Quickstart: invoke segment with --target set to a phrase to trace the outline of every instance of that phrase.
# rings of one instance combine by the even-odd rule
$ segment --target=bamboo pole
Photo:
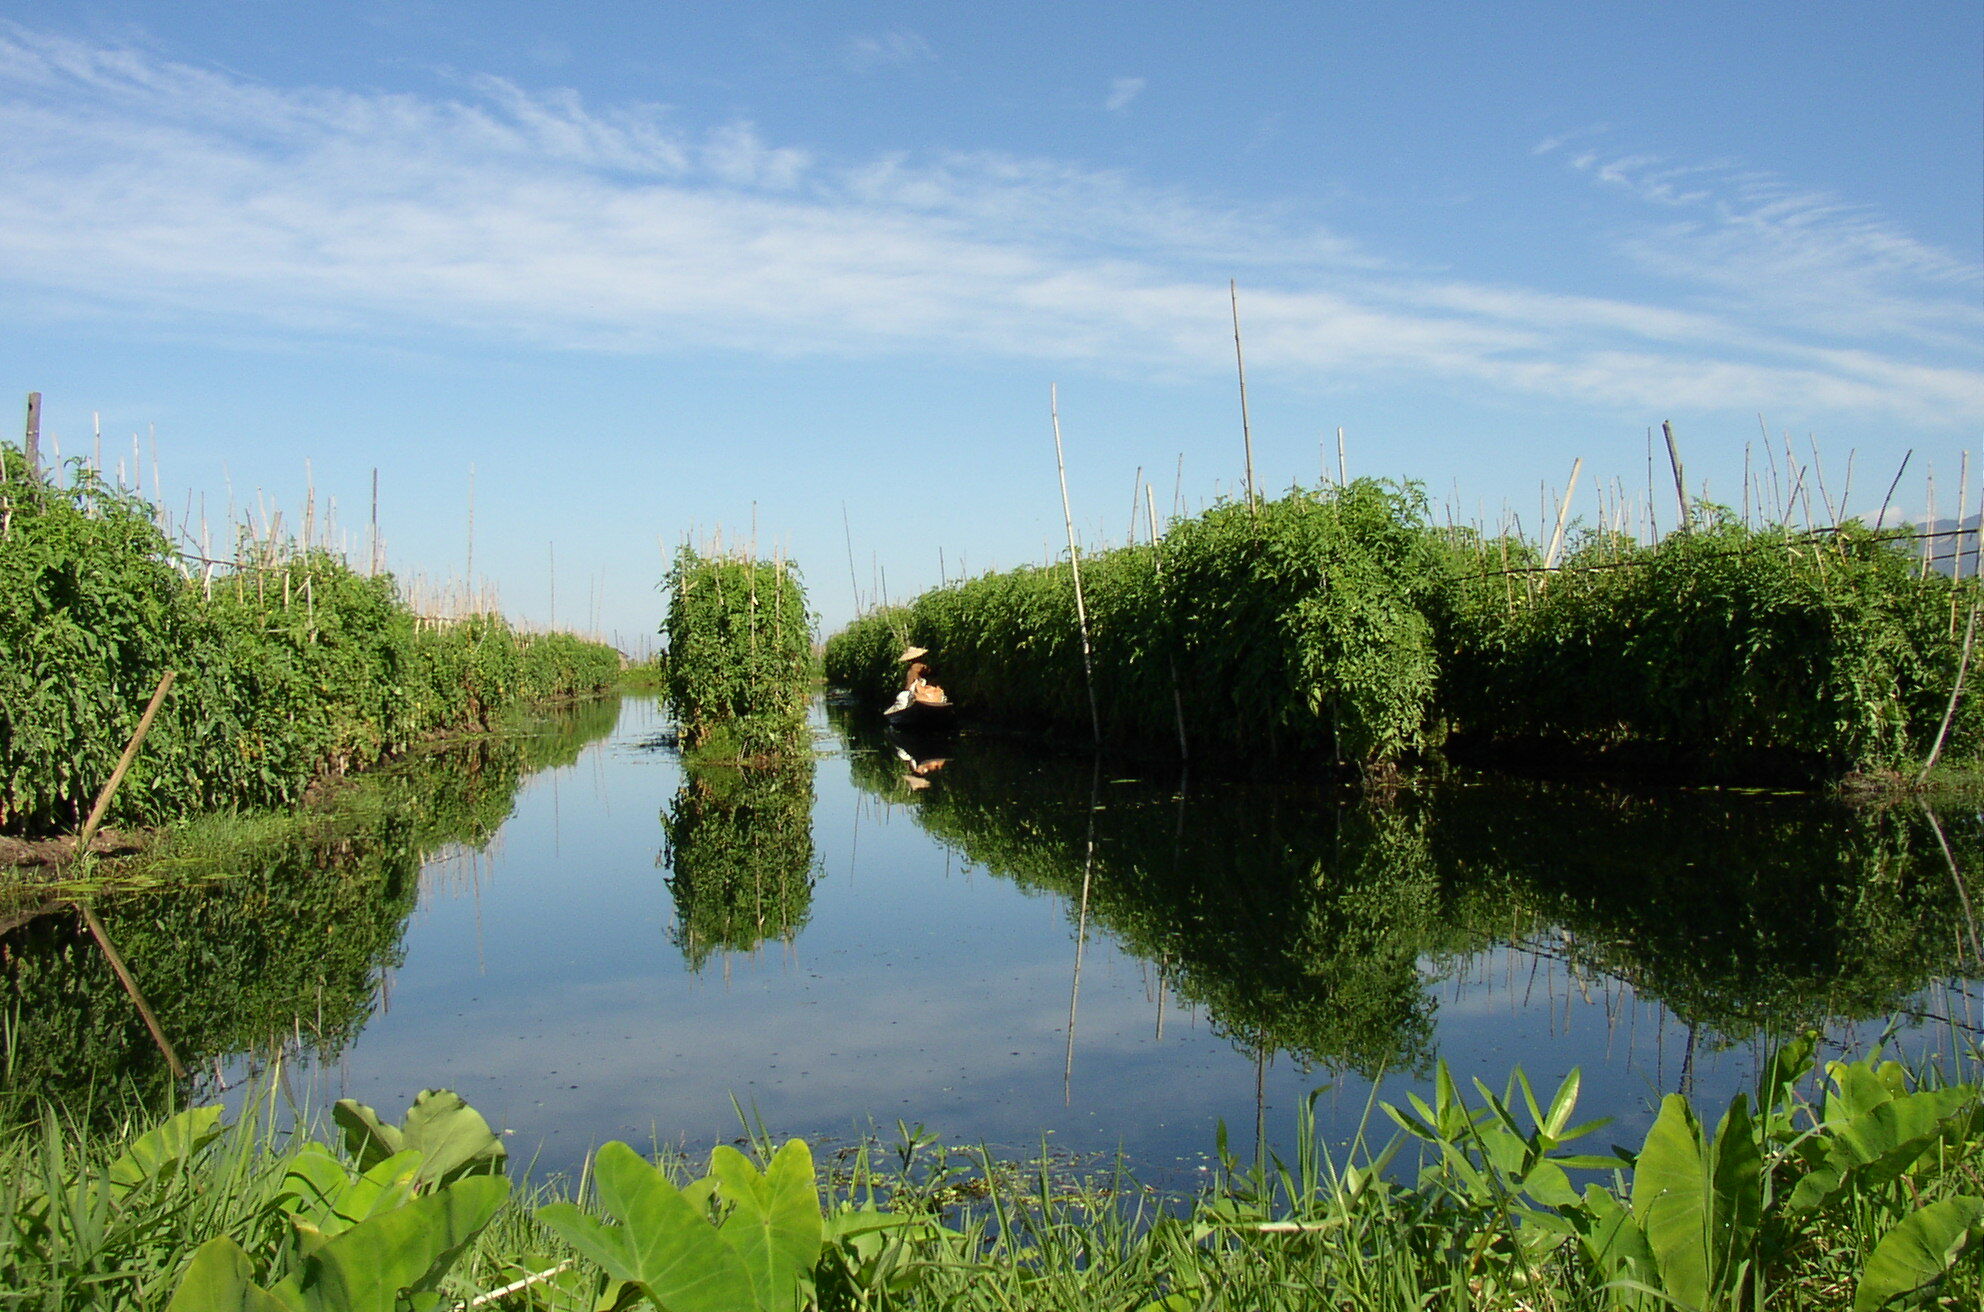
[[[1662,428],[1675,482],[1680,519],[1680,531],[1687,532],[1693,528],[1692,518],[1682,465],[1671,421],[1663,421]]]
[[[1555,569],[1565,532],[1568,512],[1581,471],[1582,457],[1576,457],[1568,484],[1560,503],[1553,534],[1545,559],[1545,570]]]
[[[77,905],[87,928],[110,964],[114,973],[138,1010],[152,1037],[164,1056],[175,1078],[185,1079],[186,1071],[131,974],[86,900],[79,900]],[[100,792],[77,840],[76,856],[85,854],[108,806],[134,760],[164,698],[175,680],[176,672],[168,669],[164,674],[109,780]]]
[[[1949,700],[1937,735],[1917,781],[1918,786],[1925,784],[1944,747],[1959,701],[1973,649],[1980,604],[1984,604],[1984,597],[1980,597],[1971,607],[1958,667]]]
[[[42,393],[35,391],[27,393],[24,435],[24,450],[27,473],[32,480],[40,477],[40,457],[39,452],[42,403]]]
[[[1347,484],[1347,468],[1345,454],[1344,428],[1337,425],[1336,432],[1338,475],[1338,481],[1339,485]]]
[[[1167,651],[1167,661],[1170,673],[1174,704],[1174,713],[1180,750],[1181,762],[1189,759],[1188,740],[1182,706],[1182,695],[1177,672],[1175,652]],[[1169,599],[1163,590],[1163,556],[1159,546],[1154,514],[1154,501],[1150,487],[1146,484],[1144,490],[1150,535],[1160,592],[1169,610]]]
[[[1877,529],[1883,527],[1886,513],[1912,455],[1911,448],[1905,454],[1878,512],[1875,525]]]
[[[177,671],[167,670],[163,675],[109,779],[99,794],[78,837],[76,854],[81,855],[86,851],[114,795],[134,761],[143,740],[150,728],[166,694],[175,680]]]
[[[1258,512],[1249,420],[1239,313],[1237,303],[1237,282],[1230,279],[1229,285],[1235,341],[1245,459],[1246,486],[1250,510]]]
[[[1050,408],[1061,494],[1082,647],[1086,686],[1091,713],[1094,743],[1099,750],[1101,743],[1099,713],[1094,682],[1092,651],[1081,578],[1079,551],[1075,536],[1065,470],[1064,451],[1058,413],[1058,386],[1050,384]]]

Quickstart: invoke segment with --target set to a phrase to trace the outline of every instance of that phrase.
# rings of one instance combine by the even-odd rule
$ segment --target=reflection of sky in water
[[[532,777],[491,850],[431,863],[385,1006],[340,1061],[308,1082],[317,1101],[349,1095],[397,1114],[421,1087],[453,1087],[512,1136],[513,1153],[562,1169],[605,1138],[680,1141],[697,1150],[741,1133],[732,1097],[775,1133],[838,1139],[903,1118],[954,1141],[1026,1152],[1044,1139],[1072,1152],[1127,1151],[1153,1180],[1172,1181],[1213,1149],[1215,1122],[1225,1119],[1237,1148],[1253,1142],[1257,1062],[1159,987],[1157,971],[1093,928],[1083,953],[1072,1076],[1065,1065],[1077,911],[1062,900],[971,869],[915,823],[907,790],[890,802],[856,788],[842,755],[820,761],[814,831],[819,880],[798,938],[716,957],[697,975],[668,937],[673,915],[658,818],[682,780],[672,756],[638,746],[662,727],[651,700],[628,698],[616,734],[568,766]],[[1541,941],[1421,968],[1436,1003],[1438,1049],[1461,1079],[1477,1076],[1498,1088],[1518,1061],[1544,1092],[1575,1065],[1584,1071],[1583,1112],[1620,1118],[1603,1142],[1637,1140],[1659,1095],[1678,1086],[1690,1046],[1685,1026],[1617,981],[1578,976]],[[1300,1098],[1332,1077],[1299,1070],[1283,1055],[1260,1071],[1271,1138],[1287,1141]],[[1692,1057],[1696,1092],[1706,1106],[1752,1082],[1757,1045],[1714,1052],[1705,1038]],[[1332,1136],[1348,1136],[1364,1112],[1369,1084],[1347,1074],[1317,1104]],[[1425,1082],[1397,1076],[1384,1084],[1392,1099]]]

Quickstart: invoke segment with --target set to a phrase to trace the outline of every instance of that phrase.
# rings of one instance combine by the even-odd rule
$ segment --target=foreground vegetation
[[[670,602],[664,624],[666,699],[680,726],[684,747],[707,756],[786,756],[802,749],[805,741],[805,714],[812,691],[814,625],[796,567],[781,557],[770,560],[715,548],[706,553],[682,546],[665,580]]]
[[[243,539],[229,564],[194,571],[160,529],[154,507],[71,461],[66,483],[30,473],[18,449],[0,446],[0,832],[42,834],[78,829],[165,672],[177,673],[138,759],[115,796],[108,823],[149,826],[195,811],[291,804],[317,779],[375,763],[438,731],[490,728],[497,713],[526,701],[603,689],[615,681],[621,661],[614,649],[565,634],[525,634],[492,613],[443,622],[417,616],[389,575],[362,575],[333,553],[285,541]]]
[[[1702,506],[1691,529],[1646,546],[1614,534],[1584,533],[1550,570],[1537,545],[1434,523],[1419,489],[1365,480],[1252,505],[1230,502],[1173,523],[1160,542],[1108,551],[1081,561],[1097,723],[1105,740],[1150,750],[1347,763],[1378,773],[1438,751],[1545,752],[1557,759],[1631,755],[1642,763],[1727,775],[1763,768],[1808,777],[1915,770],[1938,741],[1962,657],[1965,618],[1979,588],[1919,569],[1882,534],[1851,525],[1815,535],[1748,529]],[[871,698],[884,695],[904,641],[931,648],[953,698],[989,716],[1088,738],[1092,730],[1072,570],[1066,563],[979,576],[862,617],[827,642],[827,679]],[[1946,750],[1970,755],[1984,739],[1984,714],[1973,697],[1958,704]]]
[[[81,1138],[53,1119],[11,1132],[0,1147],[0,1288],[12,1308],[318,1309],[362,1312],[449,1306],[590,1311],[646,1305],[683,1312],[818,1308],[1289,1309],[1738,1309],[1975,1307],[1984,1295],[1984,1105],[1977,1087],[1872,1057],[1827,1065],[1822,1096],[1810,1100],[1814,1036],[1803,1037],[1765,1063],[1755,1095],[1739,1094],[1712,1124],[1679,1095],[1668,1095],[1638,1150],[1579,1151],[1602,1123],[1575,1124],[1577,1075],[1541,1100],[1518,1071],[1504,1091],[1460,1088],[1442,1067],[1428,1098],[1380,1106],[1388,1143],[1333,1162],[1304,1116],[1295,1155],[1244,1167],[1221,1150],[1221,1178],[1198,1200],[1164,1204],[1119,1173],[1064,1189],[1043,1172],[1030,1183],[989,1160],[905,1141],[889,1170],[864,1150],[824,1190],[806,1143],[714,1149],[703,1174],[608,1143],[578,1183],[510,1188],[501,1139],[453,1094],[424,1092],[398,1125],[349,1100],[336,1105],[337,1147],[273,1128],[271,1108],[259,1101],[230,1129],[213,1106],[110,1140]]]

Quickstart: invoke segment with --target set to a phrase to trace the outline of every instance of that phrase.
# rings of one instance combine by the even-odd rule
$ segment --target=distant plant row
[[[1595,757],[1622,751],[1695,770],[1740,771],[1759,761],[1812,778],[1914,768],[1942,733],[1978,586],[1922,570],[1883,533],[1850,523],[1819,535],[1748,529],[1702,506],[1693,528],[1647,546],[1615,534],[1585,532],[1549,570],[1537,545],[1433,523],[1419,487],[1366,480],[1260,503],[1228,502],[1172,524],[1159,544],[1116,548],[1081,561],[1100,735],[1116,743],[1193,755],[1303,758],[1383,770],[1439,749],[1550,750]],[[1092,730],[1072,570],[1066,562],[978,576],[861,617],[826,644],[827,680],[871,698],[887,697],[905,641],[929,648],[952,699],[996,717],[1087,737]],[[1984,715],[1966,698],[1949,729],[1950,750],[1973,750],[1984,734]]]
[[[78,828],[166,670],[178,676],[108,817],[111,823],[151,825],[194,810],[293,803],[320,776],[366,766],[440,730],[489,727],[494,715],[520,702],[599,689],[613,683],[622,662],[613,648],[564,634],[526,634],[494,614],[440,622],[415,615],[390,575],[361,575],[334,553],[278,542],[245,542],[234,563],[189,573],[145,500],[110,486],[76,461],[62,481],[31,475],[19,450],[0,446],[0,832],[50,833]]]

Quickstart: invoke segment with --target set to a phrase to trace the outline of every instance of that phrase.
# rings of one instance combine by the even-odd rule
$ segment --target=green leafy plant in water
[[[740,756],[794,754],[805,746],[805,712],[812,689],[814,627],[796,566],[782,559],[762,560],[739,554],[702,554],[685,545],[678,553],[663,584],[670,598],[662,633],[666,640],[666,697],[689,749],[701,748],[720,730],[732,734]]]

